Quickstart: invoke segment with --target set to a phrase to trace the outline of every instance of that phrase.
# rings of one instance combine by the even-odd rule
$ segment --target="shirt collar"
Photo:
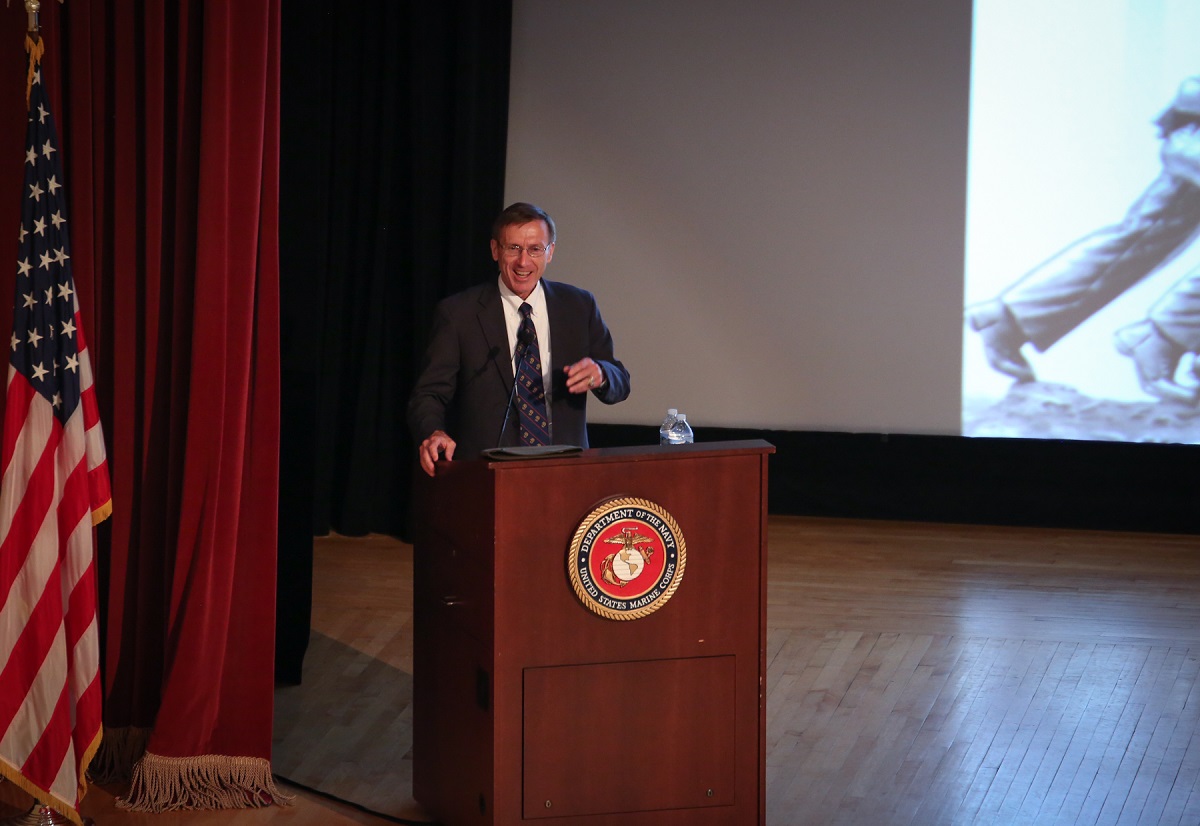
[[[505,284],[502,277],[498,277],[499,290],[501,298],[508,310],[519,317],[519,309],[522,303],[529,303],[532,309],[534,318],[545,317],[546,307],[545,292],[543,288],[543,280],[539,279],[538,283],[527,299],[522,299]]]

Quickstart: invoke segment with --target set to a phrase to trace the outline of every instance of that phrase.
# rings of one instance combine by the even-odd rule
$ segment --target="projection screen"
[[[1200,15],[1190,4],[1125,0],[928,0],[908,3],[831,0],[769,0],[737,5],[709,0],[515,0],[506,199],[535,201],[557,218],[559,242],[548,275],[594,291],[633,380],[631,399],[616,407],[589,406],[591,421],[655,425],[669,406],[684,410],[695,425],[802,430],[1200,442],[1200,419],[1182,394],[1195,385],[1188,350],[1157,358],[1178,358],[1167,399],[1148,393],[1134,357],[1118,351],[1113,337],[1120,328],[1143,321],[1165,292],[1185,293],[1194,263],[1189,234],[1174,220],[1178,247],[1041,352],[1005,303],[1006,292],[1044,262],[1094,231],[1120,224],[1132,204],[1163,169],[1156,121],[1187,76],[1200,73],[1194,46]],[[989,365],[978,307],[998,304],[1024,338],[1007,342],[1029,366],[1029,376],[1013,377]],[[1097,289],[1081,287],[1093,304]]]

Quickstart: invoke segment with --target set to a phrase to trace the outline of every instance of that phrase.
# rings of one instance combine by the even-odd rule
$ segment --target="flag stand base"
[[[60,813],[48,806],[35,806],[38,815],[37,826],[59,826],[63,824],[70,824],[71,821]]]
[[[48,806],[35,803],[25,815],[17,815],[0,820],[0,826],[53,826],[68,825],[72,822],[65,816]],[[95,823],[89,818],[84,818],[84,823],[90,825]]]

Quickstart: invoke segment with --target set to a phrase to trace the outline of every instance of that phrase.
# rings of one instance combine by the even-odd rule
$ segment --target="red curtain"
[[[259,805],[276,797],[270,775],[279,413],[278,123],[281,0],[176,0],[168,4],[112,0],[41,4],[46,70],[60,126],[77,287],[87,323],[112,474],[114,513],[100,536],[105,738],[95,767],[109,780],[134,767],[128,805],[141,809]],[[23,155],[19,148],[2,160],[13,205],[17,204]],[[17,103],[6,79],[0,105],[23,107],[23,72],[14,68],[22,87]],[[12,35],[13,67],[20,67],[23,35]],[[25,15],[16,3],[9,28],[22,31]]]

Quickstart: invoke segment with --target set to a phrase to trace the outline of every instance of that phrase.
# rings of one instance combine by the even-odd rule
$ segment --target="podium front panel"
[[[450,826],[456,825],[464,800],[480,800],[469,823],[512,824],[555,817],[562,824],[696,824],[760,824],[765,822],[765,739],[766,459],[771,445],[760,442],[584,452],[579,456],[524,462],[462,462],[434,482],[428,524],[417,542],[417,606],[416,649],[437,645],[440,629],[453,628],[479,641],[483,663],[490,704],[477,730],[456,738],[452,748],[486,750],[491,781],[468,788],[464,777],[435,780],[426,772],[413,772],[417,800]],[[568,568],[572,540],[589,515],[613,500],[650,502],[676,523],[686,555],[677,588],[654,612],[626,620],[601,615],[588,607],[572,588]],[[415,660],[414,683],[440,684],[445,677],[420,673],[423,663],[442,660],[429,653]],[[446,694],[467,703],[475,688],[442,686]],[[437,772],[453,773],[454,757],[441,761]],[[413,732],[438,737],[428,720]],[[435,691],[416,691],[431,703],[442,703]],[[422,739],[415,739],[414,760],[422,760]],[[473,679],[461,667],[450,680]],[[434,715],[447,725],[452,710]],[[416,704],[418,719],[431,711]]]
[[[735,658],[726,656],[526,669],[524,680],[524,817],[531,819],[731,805],[736,773],[734,757]]]

